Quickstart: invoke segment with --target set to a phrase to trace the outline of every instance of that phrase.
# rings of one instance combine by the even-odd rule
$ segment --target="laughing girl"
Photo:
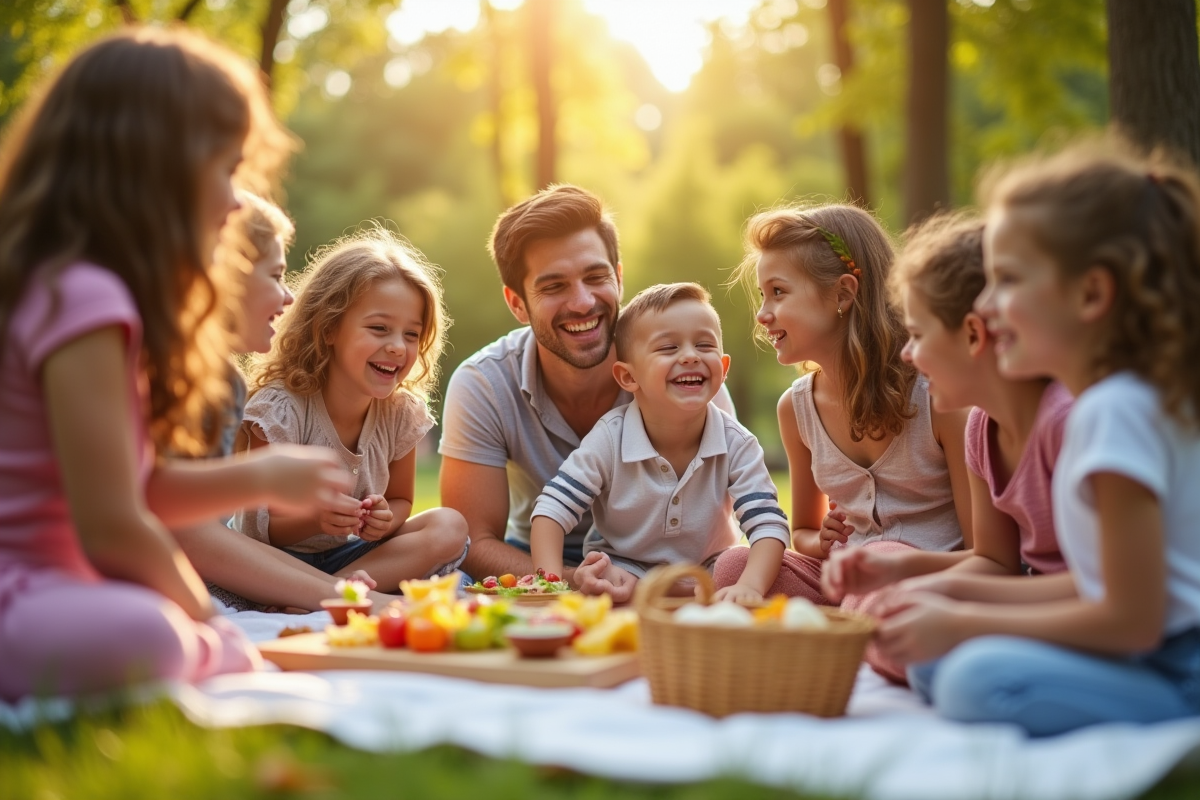
[[[963,453],[964,411],[941,413],[931,408],[929,383],[901,358],[906,336],[900,317],[888,303],[886,286],[894,254],[885,232],[869,213],[851,206],[831,205],[808,209],[788,208],[761,213],[750,219],[746,236],[747,253],[737,277],[758,289],[763,299],[756,317],[781,363],[815,367],[785,391],[778,404],[779,431],[788,457],[792,495],[793,550],[786,550],[776,583],[768,592],[803,596],[820,604],[835,605],[843,598],[821,594],[821,573],[831,551],[848,545],[912,552],[912,574],[934,571],[961,560],[964,532],[969,536],[970,502]],[[724,553],[715,568],[717,586],[731,585],[742,571],[747,555],[742,547]]]
[[[377,580],[381,591],[395,590],[400,580],[453,571],[465,556],[468,532],[462,515],[445,508],[411,515],[415,488],[415,446],[434,423],[424,399],[435,384],[447,321],[436,271],[414,247],[384,229],[374,229],[339,240],[318,252],[298,291],[294,307],[282,318],[276,347],[255,371],[242,434],[252,449],[283,441],[331,447],[355,478],[355,488],[332,508],[313,515],[296,516],[265,508],[247,510],[236,519],[241,532],[275,546],[331,575],[347,576],[362,569]]]

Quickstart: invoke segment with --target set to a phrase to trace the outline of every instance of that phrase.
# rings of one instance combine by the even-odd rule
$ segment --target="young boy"
[[[752,550],[740,581],[718,592],[718,599],[759,600],[773,581],[791,533],[755,436],[711,403],[729,371],[729,356],[722,352],[720,322],[706,290],[693,282],[657,285],[641,292],[622,309],[614,330],[617,361],[612,369],[617,383],[635,399],[603,416],[544,489],[532,512],[531,546],[534,566],[561,575],[563,538],[591,508],[595,524],[584,541],[584,559],[573,580],[587,594],[609,593],[617,603],[630,600],[637,580],[658,564],[689,562],[711,567],[719,553],[735,545],[744,531]]]

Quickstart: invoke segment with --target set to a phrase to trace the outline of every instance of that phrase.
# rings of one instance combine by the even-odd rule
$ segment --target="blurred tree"
[[[1195,164],[1200,164],[1200,46],[1198,42],[1195,0],[1160,0],[1151,6],[1135,0],[1107,0],[1110,72],[1109,89],[1113,123],[1134,141],[1148,149],[1163,145],[1188,157]]]
[[[912,224],[946,206],[949,200],[947,137],[947,123],[949,80],[947,51],[949,44],[949,15],[946,0],[909,0],[908,48],[909,78],[907,91],[904,187],[906,223]]]
[[[557,103],[553,84],[554,52],[554,0],[527,0],[530,47],[530,62],[532,81],[537,101],[538,137],[535,180],[536,189],[542,190],[555,182],[557,151]]]
[[[851,201],[865,207],[869,207],[869,187],[865,145],[861,128],[851,119],[846,119],[840,126],[838,134],[847,186],[848,196]],[[852,75],[854,68],[854,52],[847,32],[850,0],[829,0],[827,5],[831,26],[831,34],[834,63],[838,67],[839,79],[845,79]]]

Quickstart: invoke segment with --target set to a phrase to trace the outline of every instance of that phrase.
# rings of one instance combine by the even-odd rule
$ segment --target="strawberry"
[[[488,589],[492,589],[497,588],[499,584],[498,579],[494,576],[489,576],[482,581],[481,584],[484,588]]]

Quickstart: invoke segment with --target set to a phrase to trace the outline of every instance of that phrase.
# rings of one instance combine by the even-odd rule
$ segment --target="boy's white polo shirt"
[[[788,546],[791,533],[755,436],[728,415],[710,403],[698,451],[681,476],[676,474],[670,463],[657,452],[650,441],[637,400],[606,413],[565,462],[537,500],[532,516],[548,516],[570,532],[590,509],[595,525],[585,538],[584,551],[599,550],[626,560],[648,563],[701,563],[737,543],[743,531],[752,545],[761,538],[776,538]]]

